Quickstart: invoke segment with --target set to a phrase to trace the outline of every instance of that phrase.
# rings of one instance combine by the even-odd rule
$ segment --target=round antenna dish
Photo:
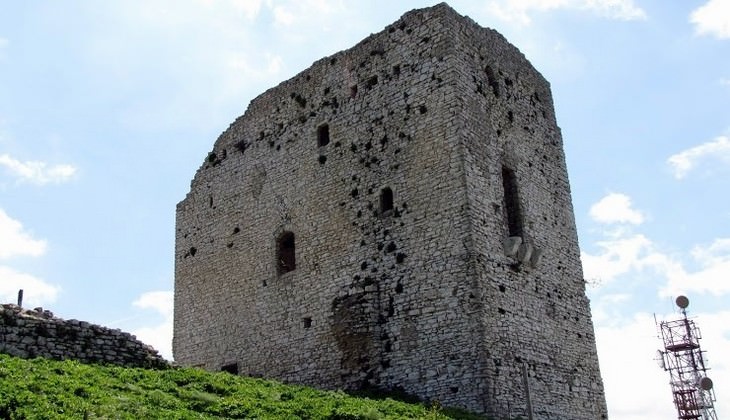
[[[683,309],[687,308],[689,304],[689,300],[686,296],[682,295],[681,295],[677,297],[675,301],[676,305],[682,309]]]
[[[700,388],[703,390],[708,391],[712,389],[713,387],[713,381],[708,377],[704,377],[700,379],[699,384]]]

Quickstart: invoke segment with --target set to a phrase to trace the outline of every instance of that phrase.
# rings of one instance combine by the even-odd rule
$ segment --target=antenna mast
[[[701,338],[699,329],[692,320],[687,317],[686,309],[689,304],[689,299],[685,296],[678,296],[675,302],[680,309],[683,318],[657,323],[665,349],[659,351],[660,363],[663,369],[670,373],[670,383],[672,390],[674,403],[680,420],[689,419],[718,420],[713,404],[716,400],[713,388],[713,382],[706,374],[707,369],[703,356],[705,352],[701,350],[699,342]]]

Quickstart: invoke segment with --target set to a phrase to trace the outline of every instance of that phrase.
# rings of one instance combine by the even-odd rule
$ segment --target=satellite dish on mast
[[[660,367],[665,370],[667,370],[665,362],[664,354],[661,350],[657,350],[657,355],[655,358],[659,366]]]
[[[700,379],[699,384],[700,388],[703,390],[708,391],[712,389],[713,387],[713,381],[708,377],[704,377]]]
[[[686,296],[682,295],[681,295],[677,297],[675,301],[676,305],[682,309],[686,309],[687,308],[689,304],[689,300]]]

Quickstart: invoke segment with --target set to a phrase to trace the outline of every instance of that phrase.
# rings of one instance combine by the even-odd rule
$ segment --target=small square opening
[[[238,375],[239,373],[239,369],[238,364],[237,362],[233,362],[222,366],[219,371],[226,372],[231,374]]]

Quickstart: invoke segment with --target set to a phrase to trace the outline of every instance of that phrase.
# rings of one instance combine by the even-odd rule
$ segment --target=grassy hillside
[[[197,369],[172,369],[160,371],[80,364],[73,361],[54,361],[43,359],[25,360],[0,354],[0,419],[185,419],[244,418],[275,419],[479,419],[473,415],[387,399],[377,400],[353,397],[341,392],[327,392],[299,386],[289,386],[271,381],[241,377],[223,373],[210,373]]]

